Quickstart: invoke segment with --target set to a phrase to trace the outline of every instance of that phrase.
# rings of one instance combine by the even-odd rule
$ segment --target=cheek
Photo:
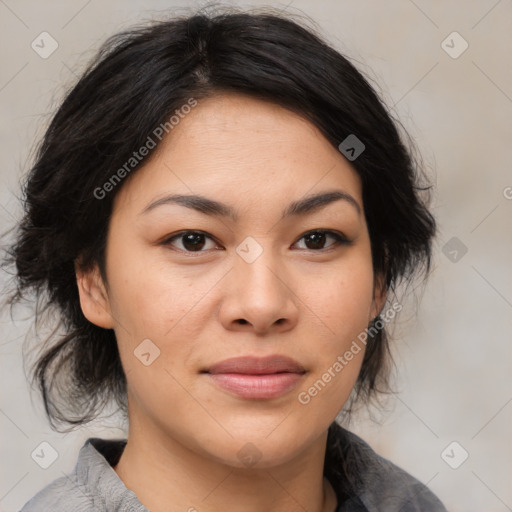
[[[127,249],[121,251],[121,246],[112,239],[112,248],[108,261],[109,265],[108,272],[111,291],[109,295],[112,312],[119,324],[125,327],[121,334],[128,332],[135,338],[154,336],[160,338],[172,328],[191,308],[201,293],[202,281],[193,283],[186,273],[176,272],[161,254],[133,244],[126,243]]]
[[[306,298],[305,302],[318,316],[318,320],[325,322],[325,326],[330,328],[326,331],[331,334],[338,344],[357,334],[361,329],[365,329],[369,322],[374,290],[373,271],[370,258],[362,256],[352,258],[333,268],[327,274],[308,281],[305,288],[303,288],[303,294]]]
[[[366,347],[361,338],[369,323],[369,318],[373,297],[373,271],[370,259],[365,251],[348,260],[319,281],[308,293],[304,287],[303,292],[307,297],[307,304],[316,315],[315,323],[318,330],[316,334],[311,333],[315,343],[315,364],[310,377],[305,384],[298,398],[300,403],[312,411],[320,410],[329,411],[335,415],[346,401],[355,383],[359,373]],[[309,280],[310,284],[315,280]]]
[[[154,257],[149,257],[147,249],[136,249],[123,252],[115,250],[115,243],[110,255],[108,274],[111,291],[109,295],[112,312],[117,324],[116,335],[122,362],[131,384],[138,388],[151,381],[151,386],[158,386],[163,381],[172,388],[168,374],[164,372],[164,368],[173,374],[182,372],[182,368],[187,368],[200,343],[202,330],[210,320],[208,294],[226,271],[222,268],[198,271],[191,266],[178,268],[170,264],[164,253],[154,252]],[[142,343],[149,339],[154,346],[149,344],[149,352],[159,355],[147,369],[136,356]],[[174,391],[179,392],[179,387]]]

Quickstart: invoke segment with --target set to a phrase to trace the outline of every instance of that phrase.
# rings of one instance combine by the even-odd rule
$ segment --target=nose
[[[220,321],[227,330],[245,332],[252,332],[258,335],[262,335],[272,332],[283,332],[291,329],[297,324],[299,315],[298,304],[299,300],[293,290],[294,286],[290,273],[285,272],[283,266],[272,256],[269,250],[263,252],[256,261],[249,263],[236,255],[233,269],[226,277],[223,300],[219,311]]]

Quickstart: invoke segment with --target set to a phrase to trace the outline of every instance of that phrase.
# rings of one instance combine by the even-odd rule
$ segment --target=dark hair
[[[427,189],[418,186],[423,175],[399,132],[399,127],[362,74],[344,57],[326,43],[312,29],[272,12],[248,13],[233,10],[210,14],[204,10],[189,15],[156,22],[111,37],[61,104],[44,135],[24,187],[24,214],[7,259],[16,266],[16,288],[9,300],[11,306],[23,299],[30,290],[38,298],[36,312],[49,309],[58,312],[59,326],[47,339],[32,374],[38,383],[51,424],[78,425],[92,420],[111,400],[126,412],[126,383],[113,330],[97,327],[86,319],[81,310],[75,274],[75,261],[86,269],[97,263],[106,280],[104,261],[107,232],[113,201],[123,182],[99,200],[95,191],[109,180],[169,117],[192,98],[198,101],[222,92],[242,93],[284,106],[314,123],[336,149],[350,134],[363,142],[365,149],[352,163],[362,181],[364,211],[370,235],[374,272],[383,275],[389,291],[403,280],[408,281],[421,270],[429,270],[435,223],[419,193]],[[389,352],[386,329],[382,328],[367,340],[367,348],[354,392],[364,402],[387,387]],[[146,161],[140,161],[130,171],[131,177]]]

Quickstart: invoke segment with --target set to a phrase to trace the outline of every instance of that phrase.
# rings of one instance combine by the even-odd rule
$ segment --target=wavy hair
[[[48,309],[55,311],[58,324],[45,342],[31,374],[40,389],[50,423],[75,426],[92,420],[111,402],[126,412],[126,382],[113,330],[100,328],[87,320],[81,310],[75,272],[76,263],[86,269],[97,263],[105,280],[105,242],[114,199],[124,183],[100,200],[94,194],[146,141],[149,135],[192,97],[198,101],[221,92],[242,93],[280,105],[310,120],[336,149],[351,134],[364,143],[365,151],[351,163],[362,181],[364,212],[370,235],[374,273],[383,275],[388,290],[393,290],[402,281],[429,270],[435,221],[428,209],[424,172],[413,156],[410,142],[368,81],[350,61],[321,38],[313,29],[275,12],[241,12],[233,10],[209,13],[204,10],[130,29],[110,38],[60,104],[44,135],[23,186],[24,212],[5,260],[14,266],[16,285],[8,301],[12,306],[31,294],[37,298],[36,314]],[[358,402],[365,402],[380,391],[387,391],[390,356],[386,327],[368,338],[366,353],[354,390]],[[142,161],[131,170],[131,176],[143,165]]]

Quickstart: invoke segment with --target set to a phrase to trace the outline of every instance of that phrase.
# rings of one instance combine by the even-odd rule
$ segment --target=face
[[[98,273],[78,276],[82,307],[87,317],[99,326],[114,328],[128,384],[130,423],[136,422],[154,435],[176,440],[200,455],[234,466],[243,466],[239,449],[257,450],[260,467],[269,467],[290,460],[323,434],[344,405],[356,381],[365,351],[362,343],[356,352],[353,343],[381,308],[384,298],[373,273],[369,236],[364,216],[360,178],[350,164],[323,136],[313,124],[279,106],[240,95],[220,95],[202,101],[175,126],[148,163],[125,182],[115,198],[106,251],[106,283],[98,282]],[[220,365],[225,360],[242,357],[257,358]]]

